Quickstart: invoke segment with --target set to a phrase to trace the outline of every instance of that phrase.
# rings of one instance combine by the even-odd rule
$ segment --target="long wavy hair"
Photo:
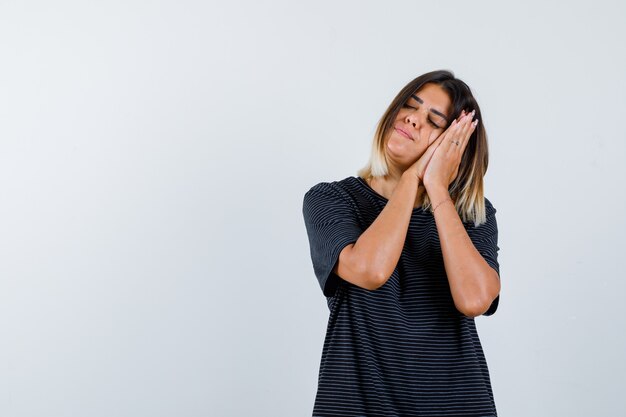
[[[421,75],[408,83],[395,97],[379,121],[373,140],[370,159],[366,165],[357,172],[358,176],[364,179],[370,179],[374,177],[385,177],[388,173],[388,161],[385,149],[385,139],[391,132],[394,122],[399,111],[411,95],[415,93],[428,83],[439,85],[450,97],[452,109],[450,121],[459,117],[464,108],[467,112],[476,109],[475,118],[481,120],[471,135],[461,160],[456,178],[449,186],[449,192],[458,213],[463,222],[474,222],[475,227],[486,221],[486,213],[483,190],[483,178],[486,173],[488,165],[488,154],[487,137],[484,120],[479,106],[467,84],[454,76],[453,72],[446,70],[437,70]],[[422,208],[432,211],[432,205],[427,193],[423,195]]]

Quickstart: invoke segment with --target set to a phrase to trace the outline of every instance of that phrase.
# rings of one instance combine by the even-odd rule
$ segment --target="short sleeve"
[[[468,229],[468,234],[477,250],[481,254],[485,260],[499,275],[500,273],[499,269],[498,254],[499,249],[498,244],[498,231],[496,217],[495,215],[497,211],[493,206],[489,200],[485,198],[486,222],[477,227],[473,227],[473,223]],[[499,301],[499,294],[493,301],[489,309],[482,315],[489,316],[494,314],[497,309]]]
[[[309,190],[305,195],[303,201],[303,216],[310,246],[310,253],[313,265],[313,269],[323,293],[327,297],[333,297],[340,278],[332,272],[342,249],[349,244],[356,242],[363,231],[361,227],[353,204],[337,190],[333,190],[327,183],[320,183]]]

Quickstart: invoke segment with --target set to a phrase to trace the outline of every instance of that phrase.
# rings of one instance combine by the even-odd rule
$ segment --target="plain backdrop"
[[[481,107],[491,150],[484,192],[497,209],[502,287],[498,313],[475,319],[490,369],[496,405],[501,416],[626,416],[626,349],[624,305],[625,170],[626,58],[624,51],[626,4],[622,1],[527,1],[523,2],[341,1],[2,1],[0,5],[0,411],[1,417],[138,416],[311,416],[329,309],[313,273],[302,210],[303,193],[318,182],[344,179],[366,164],[376,123],[398,90],[417,75],[436,69],[449,69],[470,85]]]

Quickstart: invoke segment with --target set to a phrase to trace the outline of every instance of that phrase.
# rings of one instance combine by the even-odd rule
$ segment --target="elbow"
[[[483,314],[487,311],[491,304],[491,303],[476,302],[476,303],[470,305],[466,305],[461,308],[457,307],[458,310],[464,315],[470,318],[474,318],[479,316]]]
[[[369,267],[363,263],[353,263],[351,268],[347,271],[345,271],[345,277],[342,276],[345,280],[361,288],[371,291],[378,290],[384,283],[379,273],[374,269]]]
[[[458,310],[466,316],[472,318],[482,315],[489,310],[493,302],[498,296],[500,292],[500,280],[496,271],[492,270],[494,278],[489,281],[492,285],[487,286],[482,293],[471,298],[463,300],[457,307]]]
[[[339,261],[343,266],[341,277],[347,281],[364,289],[371,291],[379,289],[387,280],[380,267],[377,267],[376,263],[369,260],[369,259],[359,255],[354,249],[354,244],[350,248],[346,248],[340,255]],[[334,272],[339,275],[339,264]]]
[[[499,288],[498,291],[491,294],[484,295],[471,300],[467,300],[459,305],[456,306],[457,309],[466,316],[471,318],[480,316],[486,313],[500,293]]]
[[[463,314],[468,317],[472,318],[477,317],[483,314],[488,311],[498,294],[493,295],[495,296],[487,296],[476,299],[472,302],[468,301],[462,305],[456,307]]]
[[[369,281],[368,279],[369,284],[367,289],[373,291],[377,290],[378,289],[384,285],[387,281],[389,277],[387,274],[377,271],[373,272],[372,272],[368,275],[370,276]]]
[[[364,260],[363,258],[359,259],[352,258],[353,262],[352,264],[355,271],[360,278],[358,279],[359,283],[358,286],[370,291],[374,291],[380,288],[387,280],[386,274],[382,271],[380,267],[377,267],[376,263]]]

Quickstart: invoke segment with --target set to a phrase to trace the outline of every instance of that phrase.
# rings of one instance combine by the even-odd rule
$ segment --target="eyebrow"
[[[449,122],[448,118],[444,114],[437,110],[431,108],[430,111],[435,114],[440,116],[447,122],[445,123],[449,123]],[[412,93],[411,98],[412,98],[419,102],[421,104],[425,103],[423,101],[423,100],[416,95]]]

